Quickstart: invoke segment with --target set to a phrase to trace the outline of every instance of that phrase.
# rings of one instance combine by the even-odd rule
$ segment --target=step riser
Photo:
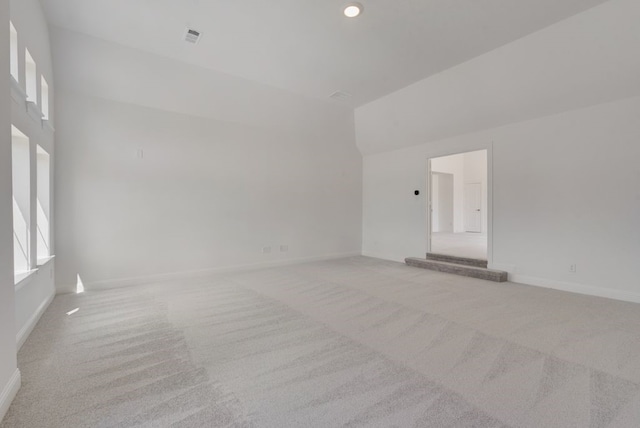
[[[474,259],[447,255],[432,253],[427,253],[426,257],[428,260],[441,261],[449,263],[453,263],[461,265],[472,266],[476,267],[487,268],[488,264],[487,260]]]
[[[507,272],[480,268],[476,267],[452,264],[450,263],[431,260],[412,258],[405,259],[405,263],[410,266],[452,274],[497,282],[505,282],[508,280],[508,276]]]

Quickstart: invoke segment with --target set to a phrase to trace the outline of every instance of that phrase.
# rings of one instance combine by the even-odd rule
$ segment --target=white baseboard
[[[635,303],[640,303],[640,293],[630,292],[591,286],[576,283],[566,282],[549,279],[533,277],[525,275],[509,273],[509,281],[522,284],[547,288],[586,295],[606,298]]]
[[[351,252],[347,253],[340,253],[321,256],[273,261],[242,265],[238,265],[191,271],[186,271],[136,277],[105,280],[101,281],[89,282],[84,284],[85,290],[91,290],[117,288],[137,285],[146,284],[156,281],[162,281],[187,278],[200,277],[215,274],[237,272],[292,265],[311,262],[336,259],[349,257],[360,256],[361,252]]]
[[[611,289],[549,279],[536,277],[514,273],[517,269],[516,265],[502,264],[494,264],[489,265],[490,269],[500,270],[508,272],[508,277],[510,282],[552,289],[574,293],[635,303],[640,303],[640,293]],[[395,261],[394,257],[368,251],[364,251],[363,256]]]
[[[4,418],[12,402],[21,386],[21,376],[20,372],[17,367],[9,381],[4,387],[0,395],[0,422]]]
[[[45,301],[43,301],[37,309],[28,320],[25,324],[16,335],[16,339],[17,349],[20,350],[20,349],[34,328],[41,317],[55,297],[55,293],[56,292],[52,291]]]

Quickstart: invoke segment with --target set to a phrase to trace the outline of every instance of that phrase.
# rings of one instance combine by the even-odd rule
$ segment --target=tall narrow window
[[[25,60],[26,82],[26,86],[27,100],[38,104],[37,83],[37,71],[36,64],[27,48],[25,50]]]
[[[37,259],[39,260],[48,258],[51,254],[50,249],[50,155],[38,145],[37,148],[37,237]]]
[[[42,75],[41,80],[41,111],[43,115],[43,120],[49,120],[49,88],[47,83],[44,77]]]
[[[29,139],[19,130],[12,126],[12,148],[13,210],[14,254],[14,273],[17,282],[21,276],[30,270],[30,241],[29,226],[30,204],[30,168]]]
[[[10,23],[10,73],[13,77],[18,83],[20,81],[19,77],[18,42],[18,35],[16,30],[12,23]]]

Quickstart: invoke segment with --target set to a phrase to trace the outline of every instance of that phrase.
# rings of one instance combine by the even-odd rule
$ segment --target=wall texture
[[[453,215],[454,222],[453,227],[453,233],[464,232],[464,214],[463,210],[464,198],[464,176],[465,168],[463,155],[454,155],[432,159],[431,164],[431,171],[436,172],[445,173],[453,175],[453,202],[454,206]]]
[[[640,3],[636,0],[612,0],[431,77],[423,80],[357,109],[356,116],[357,143],[364,154],[377,153],[439,140],[454,136],[616,100],[633,95],[640,95],[640,56],[629,54],[640,50],[640,29],[636,24],[640,18]]]
[[[135,278],[192,271],[285,262],[291,260],[361,253],[361,200],[362,160],[355,144],[353,112],[338,105],[306,99],[281,91],[58,29],[53,34],[58,96],[56,187],[57,281],[59,292],[73,289],[78,274],[87,286],[97,283],[118,283]],[[271,247],[271,253],[263,253],[263,247]]]
[[[639,275],[640,237],[636,224],[640,209],[639,179],[640,129],[637,119],[640,112],[640,56],[629,54],[640,50],[640,27],[632,23],[640,19],[640,3],[634,0],[613,0],[387,96],[356,110],[357,143],[364,155],[363,253],[399,261],[408,256],[421,256],[426,251],[425,198],[412,196],[412,189],[424,186],[426,158],[489,147],[493,198],[493,223],[489,225],[494,251],[488,255],[493,266],[510,271],[516,281],[629,300],[640,301]],[[570,265],[576,265],[577,273],[569,272]]]
[[[37,65],[38,85],[40,85],[40,74],[47,80],[49,88],[50,107],[49,126],[43,126],[42,121],[26,111],[24,101],[13,97],[11,103],[11,119],[13,124],[29,138],[31,163],[30,174],[31,191],[30,198],[30,217],[34,223],[36,218],[37,176],[37,145],[49,153],[52,165],[55,161],[54,142],[55,111],[54,107],[56,91],[52,64],[49,31],[39,0],[11,0],[11,20],[18,32],[20,73],[20,86],[24,89],[26,84],[24,78],[24,51],[27,47]],[[53,298],[55,292],[54,279],[55,259],[37,261],[35,248],[37,236],[33,228],[31,235],[32,253],[32,264],[39,268],[33,275],[17,284],[15,291],[15,335],[19,345],[23,343],[42,313]],[[54,224],[55,220],[53,210],[50,210],[49,224]],[[52,185],[50,199],[55,205],[55,198]],[[55,236],[51,236],[51,249],[55,244]],[[51,183],[53,176],[53,168],[49,173]]]
[[[16,347],[14,315],[13,249],[12,214],[11,140],[10,84],[8,79],[4,78],[0,80],[0,137],[0,421],[4,415],[17,390],[20,386],[19,373],[16,360]],[[0,0],[0,75],[9,76],[9,0]]]
[[[640,287],[637,280],[640,275],[640,231],[636,224],[640,214],[640,170],[638,166],[640,131],[640,97],[614,102],[399,150],[367,156],[364,160],[363,254],[400,261],[409,256],[420,256],[426,252],[426,200],[413,195],[413,189],[423,185],[426,175],[425,159],[447,153],[492,147],[493,205],[493,265],[511,272],[515,281],[640,302]],[[571,264],[577,265],[577,273],[568,272]]]

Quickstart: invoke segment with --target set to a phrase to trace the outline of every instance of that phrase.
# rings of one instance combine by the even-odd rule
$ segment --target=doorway
[[[427,180],[428,198],[427,220],[428,224],[428,251],[432,253],[484,260],[488,260],[488,195],[488,150],[480,150],[438,157],[429,159]]]

